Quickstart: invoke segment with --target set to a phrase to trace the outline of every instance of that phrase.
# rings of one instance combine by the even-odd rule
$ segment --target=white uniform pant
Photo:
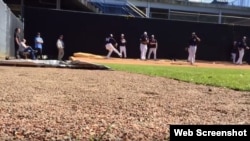
[[[157,48],[150,48],[149,51],[148,55],[148,59],[150,59],[152,52],[154,56],[154,59],[156,59],[156,52]]]
[[[187,50],[188,52],[188,57],[187,61],[190,62],[191,62],[190,47],[189,46]]]
[[[245,50],[244,49],[240,49],[239,52],[239,57],[236,63],[237,64],[242,64],[242,62],[244,55]]]
[[[140,56],[142,60],[145,60],[146,59],[147,45],[148,44],[140,44],[140,48],[141,56]]]
[[[126,59],[127,56],[126,51],[126,47],[124,46],[120,46],[120,53],[122,56],[123,54]]]
[[[232,61],[235,65],[236,62],[236,53],[231,53]]]
[[[106,57],[109,58],[110,58],[110,57],[113,52],[113,51],[121,57],[121,55],[115,47],[110,43],[109,43],[105,45],[107,51],[108,50],[109,51]]]
[[[190,62],[193,64],[195,62],[195,58],[196,54],[197,46],[190,46],[189,49],[189,53],[190,57],[188,58],[190,58]]]

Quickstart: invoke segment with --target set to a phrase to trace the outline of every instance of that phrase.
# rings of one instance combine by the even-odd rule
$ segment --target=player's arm
[[[197,36],[196,37],[197,41],[199,41],[200,43],[201,39]]]
[[[41,43],[43,43],[43,39],[41,38],[40,37],[39,43],[43,44]]]
[[[38,43],[39,43],[39,42],[38,38],[35,38],[35,42]]]

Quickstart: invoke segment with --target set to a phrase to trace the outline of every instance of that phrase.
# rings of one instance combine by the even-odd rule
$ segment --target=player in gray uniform
[[[105,39],[106,44],[105,45],[106,50],[108,50],[109,51],[106,57],[106,58],[110,58],[110,57],[113,52],[113,51],[121,57],[122,57],[122,56],[116,48],[118,44],[117,43],[115,39],[113,38],[113,34],[109,34],[111,35]]]
[[[156,55],[157,57],[156,53],[157,53],[158,44],[157,40],[156,40],[154,35],[151,35],[151,38],[149,40],[149,48],[148,59],[150,59],[152,51],[154,55],[154,60],[156,60]]]
[[[126,44],[127,42],[125,38],[124,34],[121,34],[120,41],[119,40],[120,54],[125,56],[123,57],[126,58],[127,58],[126,48]]]
[[[242,64],[243,56],[244,58],[245,49],[249,49],[249,47],[247,45],[246,40],[246,36],[243,36],[242,40],[239,42],[238,43],[239,58],[238,59],[236,63],[237,64],[241,65]]]
[[[140,56],[141,60],[145,60],[146,58],[146,54],[148,47],[149,46],[147,46],[149,42],[149,38],[148,37],[147,32],[144,32],[142,36],[140,38],[140,49],[141,55]]]

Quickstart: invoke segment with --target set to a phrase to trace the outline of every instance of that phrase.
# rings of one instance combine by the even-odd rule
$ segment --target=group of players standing
[[[140,40],[140,59],[143,60],[150,59],[152,52],[154,56],[155,61],[157,59],[157,55],[158,41],[156,40],[154,35],[148,36],[146,30],[141,36],[139,42]],[[110,58],[111,55],[113,51],[122,58],[127,58],[127,53],[126,48],[127,42],[124,34],[121,34],[120,38],[118,42],[114,39],[113,34],[110,34],[106,39],[106,46],[105,44],[106,50],[108,50],[109,51],[106,57],[106,58]],[[234,43],[231,55],[232,55],[232,59],[234,64],[242,64],[243,56],[244,58],[244,53],[246,49],[250,49],[247,45],[246,40],[246,36],[243,36],[242,40],[237,42],[238,41],[234,41]],[[195,62],[197,47],[198,44],[201,40],[196,34],[195,32],[192,32],[192,36],[189,40],[189,45],[187,49],[188,53],[188,61],[192,64],[196,63]],[[147,53],[149,47],[149,51],[146,59],[146,55]],[[117,47],[119,46],[119,52],[117,48]],[[236,59],[237,55],[238,57],[236,61]]]
[[[107,54],[106,58],[110,58],[111,54],[114,52],[122,58],[127,58],[127,53],[126,48],[127,42],[124,34],[121,34],[120,38],[118,42],[114,39],[113,34],[110,34],[107,38],[106,36],[105,45],[106,50],[108,50],[108,54]],[[149,46],[148,60],[149,59],[150,59],[152,53],[153,53],[155,61],[157,58],[156,54],[157,52],[158,44],[157,40],[156,40],[154,35],[151,35],[150,39],[147,34],[147,32],[144,32],[142,36],[141,34],[140,41],[140,53],[141,51],[140,59],[142,60],[146,60],[146,54]],[[119,46],[119,52],[117,48]]]

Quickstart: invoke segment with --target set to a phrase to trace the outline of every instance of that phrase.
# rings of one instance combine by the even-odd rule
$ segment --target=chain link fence
[[[0,38],[0,57],[9,56],[14,56],[14,31],[17,27],[21,28],[21,31],[23,31],[23,23],[22,23],[20,19],[15,16],[8,7],[3,1],[0,1]],[[21,34],[21,38],[23,36],[23,32]]]

